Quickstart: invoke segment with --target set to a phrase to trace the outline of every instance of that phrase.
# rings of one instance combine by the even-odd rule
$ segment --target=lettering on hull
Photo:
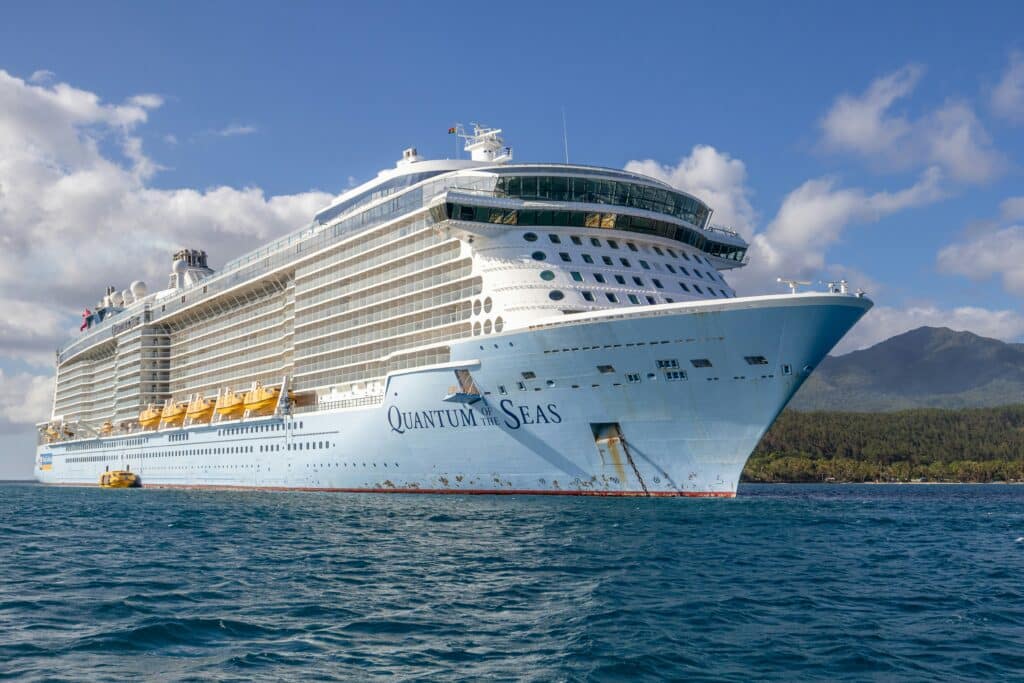
[[[395,404],[387,409],[387,420],[392,432],[399,434],[417,430],[469,428],[502,426],[511,430],[517,430],[526,425],[559,424],[563,421],[556,403],[518,405],[509,399],[505,399],[499,402],[500,412],[496,412],[491,406],[484,404],[477,409],[472,407],[405,411]]]

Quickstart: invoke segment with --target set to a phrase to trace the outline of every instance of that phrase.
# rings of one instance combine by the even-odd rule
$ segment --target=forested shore
[[[1004,407],[954,410],[923,409],[886,413],[807,412],[785,411],[761,441],[744,470],[742,481],[751,482],[904,482],[921,481],[944,482],[1003,482],[1024,481],[1024,404]]]

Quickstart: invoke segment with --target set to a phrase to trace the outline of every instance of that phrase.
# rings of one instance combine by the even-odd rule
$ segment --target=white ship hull
[[[743,466],[759,440],[807,376],[872,304],[865,298],[836,294],[799,294],[671,304],[565,316],[521,330],[453,343],[450,363],[389,375],[384,400],[375,404],[82,441],[41,445],[37,451],[35,476],[42,483],[95,485],[104,470],[128,469],[139,474],[145,486],[277,488],[377,492],[581,494],[586,495],[734,496]],[[479,398],[452,391],[455,369],[469,369],[481,394]],[[711,367],[695,367],[691,360],[708,359]],[[768,364],[752,364],[746,358],[765,358]],[[599,439],[618,434],[622,441]]]

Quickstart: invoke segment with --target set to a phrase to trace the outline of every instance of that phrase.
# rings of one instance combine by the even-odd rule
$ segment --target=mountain
[[[982,407],[1024,403],[1024,344],[1012,344],[946,328],[921,327],[879,343],[869,348],[837,357],[829,356],[819,366],[790,403],[790,408],[801,411],[830,410],[880,412],[922,407],[951,408]]]

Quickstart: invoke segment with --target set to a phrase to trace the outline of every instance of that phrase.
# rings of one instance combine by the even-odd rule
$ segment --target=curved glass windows
[[[484,333],[486,334],[490,334],[492,330],[492,323],[490,319],[486,319],[484,323],[483,328]]]
[[[541,251],[534,251],[531,256],[534,260],[541,261],[546,260],[546,254]]]
[[[486,297],[483,304],[483,309],[485,313],[490,313],[492,309],[493,303],[491,297]]]
[[[711,212],[705,204],[690,196],[664,188],[616,180],[573,177],[543,176],[502,176],[497,179],[495,190],[497,196],[525,199],[541,199],[614,205],[641,209],[670,215],[688,222],[700,228],[704,228]]]
[[[553,280],[555,278],[555,274],[549,270],[544,270],[546,271],[541,271],[540,276],[542,280],[549,281]]]
[[[565,225],[573,227],[589,227],[613,229],[663,237],[687,244],[722,258],[741,262],[746,254],[746,245],[720,243],[709,240],[703,232],[680,225],[648,218],[614,213],[592,213],[586,212],[504,209],[448,203],[442,206],[446,218],[479,222],[499,223],[508,225],[535,226]],[[531,242],[536,239],[536,233],[525,233],[524,238]],[[591,244],[600,247],[602,243],[596,238],[591,238]],[[533,235],[534,240],[529,239],[528,235]]]
[[[504,322],[502,317],[498,316],[494,322],[494,331],[501,333],[504,327]]]
[[[564,293],[558,290],[553,290],[549,292],[549,299],[556,301],[561,301],[564,297]]]

